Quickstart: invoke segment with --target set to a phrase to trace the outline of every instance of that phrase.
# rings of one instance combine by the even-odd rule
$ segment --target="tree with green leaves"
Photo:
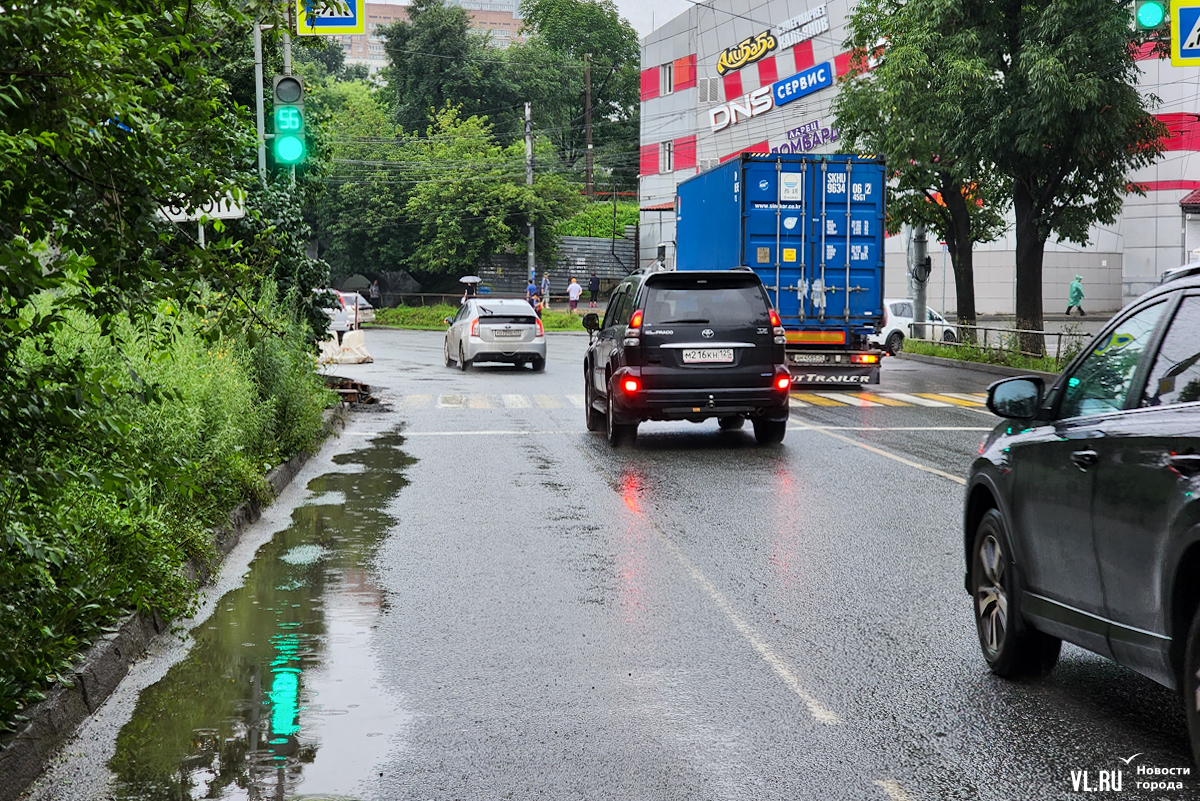
[[[1155,101],[1137,90],[1139,71],[1134,55],[1143,36],[1131,26],[1131,6],[1109,0],[1054,0],[1039,4],[1010,0],[981,4],[961,0],[961,20],[977,41],[979,67],[995,77],[972,104],[979,124],[959,134],[973,138],[982,156],[1012,181],[1016,247],[1016,316],[1018,328],[1043,330],[1043,251],[1049,236],[1086,245],[1091,224],[1114,222],[1130,192],[1143,193],[1128,179],[1133,170],[1153,164],[1161,153],[1165,128],[1148,110]],[[1042,351],[1040,335],[1024,336],[1025,350]]]
[[[593,142],[597,166],[622,178],[625,185],[636,185],[637,168],[636,159],[640,109],[639,86],[640,45],[636,31],[619,13],[612,0],[521,0],[521,11],[528,42],[509,49],[508,56],[514,67],[514,80],[534,106],[535,123],[554,140],[560,161],[564,168],[578,170],[585,152],[584,111],[585,98],[584,57],[591,56]]]
[[[958,322],[968,327],[976,324],[973,261],[974,243],[990,241],[1003,233],[1011,183],[969,145],[963,147],[958,133],[975,125],[973,99],[986,88],[992,77],[976,57],[973,33],[958,24],[947,4],[907,3],[894,0],[865,0],[852,12],[848,45],[855,50],[851,74],[842,81],[834,107],[842,138],[853,152],[883,154],[891,170],[888,204],[890,230],[897,231],[902,223],[927,226],[948,245],[955,277]],[[868,54],[879,61],[871,70]],[[970,339],[970,328],[962,331]]]
[[[504,120],[511,134],[516,132],[516,115],[511,111],[519,104],[502,53],[488,45],[488,39],[471,30],[470,12],[458,6],[447,6],[443,0],[415,0],[408,8],[408,17],[378,30],[384,39],[388,65],[382,72],[394,120],[409,128],[419,128],[429,121],[433,113],[449,104],[461,108],[464,116],[485,115],[501,109],[511,112]]]

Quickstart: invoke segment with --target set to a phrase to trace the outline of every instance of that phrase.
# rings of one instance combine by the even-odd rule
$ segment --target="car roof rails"
[[[1164,284],[1181,278],[1196,275],[1200,275],[1200,262],[1194,262],[1166,270],[1162,275],[1160,279],[1160,284]]]

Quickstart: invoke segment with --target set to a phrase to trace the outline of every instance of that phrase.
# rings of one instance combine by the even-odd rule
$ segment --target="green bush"
[[[241,501],[268,496],[263,472],[296,453],[314,448],[319,440],[323,409],[332,402],[306,345],[304,324],[279,304],[269,283],[254,304],[254,313],[267,329],[251,326],[220,336],[208,311],[220,299],[210,298],[191,311],[166,302],[136,322],[119,316],[110,332],[82,312],[71,311],[41,349],[26,342],[17,361],[29,375],[53,375],[58,366],[82,367],[96,387],[78,387],[78,393],[94,393],[98,400],[80,418],[74,433],[39,451],[35,442],[26,449],[61,478],[52,492],[0,484],[0,593],[0,727],[2,732],[18,725],[17,712],[69,672],[76,656],[126,612],[155,610],[170,618],[188,611],[195,594],[181,570],[189,557],[203,561],[212,557],[209,533]],[[43,295],[28,304],[30,317],[52,301]]]
[[[624,237],[624,227],[638,224],[639,215],[638,204],[618,201],[616,205],[616,220],[614,225],[614,209],[612,203],[598,202],[590,204],[582,211],[555,226],[554,232],[556,236],[578,236],[607,238]]]
[[[1016,368],[1056,373],[1060,371],[1066,360],[1061,364],[1052,357],[1047,356],[1037,357],[1027,355],[1014,349],[988,348],[967,343],[957,344],[938,344],[910,339],[906,339],[903,346],[904,351],[910,353],[948,358],[957,360],[1000,365]]]
[[[434,330],[445,330],[444,318],[456,316],[459,308],[444,304],[433,306],[384,308],[376,311],[376,324],[409,329]],[[547,310],[543,312],[542,318],[544,329],[552,331],[583,330],[581,318],[566,311]],[[559,301],[557,305],[565,305],[565,301]]]

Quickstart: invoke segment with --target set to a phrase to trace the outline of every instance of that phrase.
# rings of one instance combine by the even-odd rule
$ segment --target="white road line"
[[[789,399],[789,405],[794,408],[806,408],[812,405],[800,400],[793,397]]]
[[[805,689],[792,669],[757,632],[751,625],[740,616],[729,601],[691,561],[668,535],[651,522],[650,527],[658,537],[750,644],[805,704],[815,719],[822,724],[833,725],[840,722],[839,717],[820,703],[812,694]]]
[[[515,436],[552,435],[556,436],[578,434],[582,432],[575,430],[541,431],[509,430],[464,430],[462,431],[403,431],[400,435],[406,438],[427,436],[434,437],[479,436]]]
[[[934,407],[949,407],[952,405],[947,403],[919,397],[912,394],[888,392],[886,393],[878,393],[883,396],[892,399],[919,406]]]
[[[495,405],[491,396],[484,394],[472,394],[468,396],[468,406],[473,409],[486,408],[491,408]]]
[[[419,408],[423,408],[429,405],[433,396],[426,394],[412,394],[403,396],[399,404],[401,408],[412,409]]]
[[[892,801],[911,801],[911,797],[907,793],[895,779],[885,779],[883,780],[877,780],[873,783],[880,788],[887,796]]]
[[[558,408],[562,408],[562,404],[557,397],[550,395],[534,395],[533,398],[536,405],[541,408],[549,408],[553,409]]]
[[[856,396],[842,393],[830,392],[815,392],[816,395],[850,405],[862,407],[876,407],[882,405]]]
[[[807,425],[804,421],[798,418],[792,418],[792,422],[800,429],[808,428],[829,437],[834,438],[914,468],[945,478],[962,485],[966,484],[965,479],[929,466],[921,464],[884,450],[832,431]]]
[[[465,407],[465,400],[464,396],[457,394],[444,394],[438,396],[437,408],[458,408],[460,409]]]
[[[584,408],[584,399],[582,395],[565,395],[566,398],[570,404],[576,408]]]
[[[512,394],[506,394],[501,396],[505,408],[530,408],[531,405],[529,399],[522,395]]]
[[[974,432],[990,432],[992,428],[988,427],[944,426],[897,426],[893,427],[871,426],[826,426],[806,424],[807,429],[824,431],[829,430],[864,431],[914,431],[947,432],[963,431]]]

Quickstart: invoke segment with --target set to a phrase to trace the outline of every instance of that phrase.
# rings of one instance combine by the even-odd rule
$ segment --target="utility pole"
[[[585,194],[589,201],[594,200],[593,165],[593,150],[591,112],[592,103],[591,96],[591,76],[590,69],[592,56],[589,52],[585,57],[584,63],[585,69],[585,135],[586,139],[585,172]]]
[[[914,317],[913,336],[919,339],[924,339],[926,335],[927,307],[927,284],[930,274],[930,265],[927,249],[926,227],[922,224],[917,224],[914,228],[913,242],[914,246],[914,254],[913,275],[915,288],[913,305]]]
[[[531,102],[527,101],[525,105],[525,132],[526,154],[526,181],[528,186],[532,187],[534,182],[533,173],[533,146],[532,133]],[[535,230],[532,218],[532,204],[531,202],[530,219],[528,225],[528,273],[530,282],[534,282],[536,277],[535,256]]]
[[[266,172],[266,158],[263,87],[264,81],[262,35],[262,25],[256,20],[253,27],[253,41],[255,64],[255,91],[258,165],[261,183],[265,186],[267,181]]]

